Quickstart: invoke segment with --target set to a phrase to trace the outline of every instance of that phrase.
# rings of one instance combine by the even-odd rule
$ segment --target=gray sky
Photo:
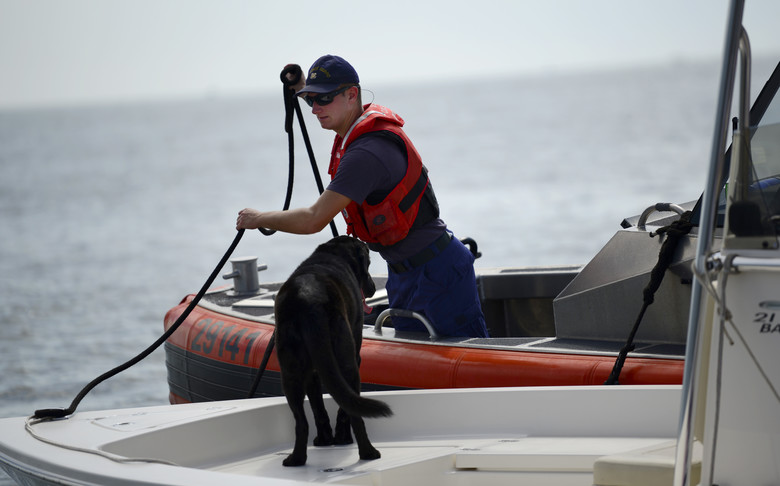
[[[543,0],[395,0],[391,1],[157,0],[0,0],[0,108],[37,105],[95,103],[117,100],[240,94],[280,90],[279,73],[286,63],[299,63],[305,70],[320,54],[340,54],[355,66],[365,87],[391,83],[439,82],[461,77],[484,78],[503,74],[665,62],[702,57],[717,58],[721,53],[728,6],[727,0]],[[746,22],[753,46],[769,43],[773,54],[780,53],[780,37],[775,32],[780,13],[780,0],[759,0],[747,3]],[[760,15],[751,15],[758,6],[766,11]]]

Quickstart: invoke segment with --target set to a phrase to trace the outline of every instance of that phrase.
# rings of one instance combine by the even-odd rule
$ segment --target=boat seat
[[[556,335],[553,313],[553,300],[574,278],[580,270],[581,266],[562,266],[558,267],[504,269],[496,270],[482,269],[477,276],[477,285],[488,330],[491,337],[548,337]]]
[[[676,441],[668,441],[668,442],[614,455],[605,456],[596,460],[593,467],[593,486],[658,486],[673,485],[674,481],[675,458],[676,452]],[[694,443],[690,484],[698,484],[701,476],[701,460],[702,454],[701,443]]]

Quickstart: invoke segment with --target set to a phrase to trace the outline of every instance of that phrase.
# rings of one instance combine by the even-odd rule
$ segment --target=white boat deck
[[[520,479],[535,484],[577,485],[592,484],[594,463],[601,457],[628,454],[640,450],[674,449],[674,442],[668,439],[580,437],[524,437],[460,440],[441,440],[375,443],[383,457],[375,461],[360,461],[355,447],[311,448],[306,467],[286,468],[280,464],[288,450],[221,465],[210,469],[226,473],[310,482],[372,486],[379,485],[502,485],[517,484]]]

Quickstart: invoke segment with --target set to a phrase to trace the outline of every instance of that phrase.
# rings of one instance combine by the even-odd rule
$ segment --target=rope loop
[[[280,73],[280,79],[283,85],[283,97],[285,108],[285,122],[284,127],[286,133],[292,135],[295,106],[295,92],[290,88],[298,84],[302,78],[302,70],[300,66],[296,64],[287,64]]]
[[[280,78],[282,83],[287,87],[293,86],[297,85],[300,81],[302,77],[303,72],[300,66],[296,64],[287,64],[283,69],[280,74]]]

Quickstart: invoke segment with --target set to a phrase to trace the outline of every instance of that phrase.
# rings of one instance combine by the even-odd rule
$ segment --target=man
[[[387,290],[391,307],[412,310],[425,315],[441,335],[487,337],[487,332],[477,292],[472,253],[457,239],[453,237],[439,216],[439,208],[420,156],[402,129],[404,121],[389,109],[375,104],[362,105],[361,90],[357,73],[351,65],[339,56],[326,55],[317,60],[309,70],[305,85],[297,94],[307,102],[323,128],[336,132],[329,169],[332,181],[312,206],[284,211],[262,212],[248,208],[238,212],[237,229],[264,228],[298,234],[311,234],[321,231],[340,211],[346,220],[348,233],[365,241],[388,262]],[[392,317],[396,331],[425,331],[425,327],[417,320]]]

